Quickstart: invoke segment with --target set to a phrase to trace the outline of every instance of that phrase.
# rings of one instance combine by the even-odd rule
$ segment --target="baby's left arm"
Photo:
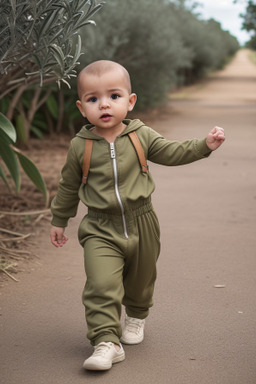
[[[225,140],[225,138],[224,129],[220,127],[216,126],[209,132],[209,133],[206,139],[206,143],[210,150],[211,149],[213,151],[217,149]]]

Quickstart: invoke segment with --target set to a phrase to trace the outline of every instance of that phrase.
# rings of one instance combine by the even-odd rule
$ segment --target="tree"
[[[222,30],[219,23],[214,22],[210,23],[199,19],[195,13],[196,3],[192,0],[127,0],[120,5],[120,0],[106,0],[106,4],[101,12],[96,15],[95,19],[99,25],[95,33],[88,33],[86,37],[81,40],[85,42],[85,55],[80,58],[83,66],[94,60],[103,59],[108,59],[116,61],[125,66],[130,73],[132,80],[134,92],[138,93],[138,100],[136,107],[141,109],[154,106],[165,101],[171,88],[188,82],[195,81],[210,71],[220,67],[226,59],[234,53],[238,47],[238,42],[232,37]]]
[[[241,16],[244,18],[243,24],[243,27],[246,31],[256,33],[256,1],[251,0],[247,2],[249,3],[248,4],[246,9],[246,13]]]
[[[244,19],[243,22],[242,28],[247,31],[251,33],[251,40],[246,44],[251,48],[256,50],[256,1],[252,0],[249,0],[247,6],[245,14],[240,15]]]
[[[247,0],[247,4],[245,12],[239,15],[243,18],[242,30],[243,29],[251,34],[251,38],[247,43],[248,47],[256,50],[256,1],[254,0]],[[234,4],[242,2],[242,0],[234,0]]]
[[[175,18],[175,15],[170,8],[170,3],[165,0],[143,0],[139,1],[135,0],[128,0],[119,5],[120,0],[107,0],[103,10],[97,14],[95,19],[99,26],[93,34],[89,32],[86,39],[82,39],[85,43],[85,47],[86,55],[81,57],[81,62],[83,66],[94,60],[103,59],[107,59],[116,61],[125,66],[129,72],[131,76],[134,91],[139,95],[136,107],[141,109],[154,106],[166,100],[167,93],[176,83],[176,76],[178,68],[190,66],[190,47],[185,47],[176,27],[178,22]]]

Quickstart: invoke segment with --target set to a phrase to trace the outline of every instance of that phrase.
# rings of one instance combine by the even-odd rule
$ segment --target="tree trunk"
[[[25,83],[24,85],[20,86],[15,93],[12,99],[11,100],[8,111],[7,112],[6,117],[11,121],[13,118],[14,112],[17,105],[18,104],[21,97],[24,91],[26,90],[27,86]]]

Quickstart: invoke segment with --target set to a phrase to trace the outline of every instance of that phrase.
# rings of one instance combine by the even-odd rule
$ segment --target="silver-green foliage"
[[[6,0],[0,2],[0,71],[1,75],[0,84],[1,89],[5,90],[2,95],[8,94],[12,90],[18,87],[25,82],[29,85],[34,84],[38,84],[42,85],[57,80],[67,82],[73,76],[75,76],[75,67],[78,63],[81,52],[81,40],[79,35],[77,35],[78,30],[89,24],[94,24],[91,18],[103,4],[97,4],[94,0],[90,1],[84,0]],[[76,35],[76,41],[74,45],[74,37]]]
[[[15,120],[17,127],[21,126],[22,135],[28,139],[30,127],[37,111],[50,94],[51,90],[47,90],[44,96],[40,98],[41,91],[38,87],[57,81],[60,86],[61,82],[68,83],[76,74],[75,67],[79,64],[78,60],[81,54],[81,39],[77,32],[86,25],[95,23],[91,19],[96,12],[101,8],[102,4],[92,0],[5,0],[0,2],[0,99],[7,95],[11,96],[7,101],[8,105],[6,114],[8,118],[0,113],[0,158],[5,165],[5,168],[0,163],[0,176],[9,188],[8,178],[5,173],[6,167],[16,186],[16,191],[20,190],[20,174],[18,160],[21,166],[41,192],[47,197],[45,184],[35,164],[13,145],[16,140],[16,132],[11,122],[14,116],[15,111],[19,110]],[[26,113],[22,100],[24,92],[34,86],[34,95]]]

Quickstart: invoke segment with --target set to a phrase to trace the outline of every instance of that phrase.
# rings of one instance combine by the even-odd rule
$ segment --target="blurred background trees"
[[[169,91],[173,87],[194,82],[213,70],[220,69],[236,51],[239,45],[236,39],[227,32],[222,30],[220,24],[213,20],[203,21],[196,12],[196,5],[194,1],[178,0],[174,1],[160,0],[156,1],[152,0],[127,0],[120,5],[120,0],[106,0],[106,3],[100,12],[94,17],[98,27],[94,30],[90,30],[84,38],[82,31],[83,50],[86,54],[81,57],[81,67],[94,60],[101,59],[109,59],[119,62],[127,68],[131,75],[134,90],[138,95],[137,109],[153,107],[166,100]]]
[[[243,29],[250,33],[251,34],[251,38],[249,42],[247,43],[247,47],[256,50],[256,1],[254,0],[249,0],[247,6],[245,14],[240,15],[243,19]]]
[[[222,30],[220,24],[213,20],[202,20],[197,12],[196,2],[192,0],[125,0],[106,0],[100,12],[96,13],[102,5],[102,1],[70,0],[7,0],[0,3],[0,71],[1,75],[0,82],[1,92],[0,109],[14,124],[19,142],[27,143],[31,135],[41,138],[46,134],[65,131],[73,135],[81,126],[81,118],[75,104],[76,92],[75,67],[79,60],[78,70],[95,59],[107,59],[116,61],[124,65],[131,74],[133,89],[138,95],[137,110],[156,106],[166,100],[171,89],[180,85],[193,83],[213,70],[220,69],[239,48],[237,40],[227,32]],[[92,15],[98,27],[84,28],[87,24],[93,24]],[[70,90],[66,83],[72,85]],[[76,34],[81,35],[81,41]],[[61,84],[60,90],[56,84]]]

